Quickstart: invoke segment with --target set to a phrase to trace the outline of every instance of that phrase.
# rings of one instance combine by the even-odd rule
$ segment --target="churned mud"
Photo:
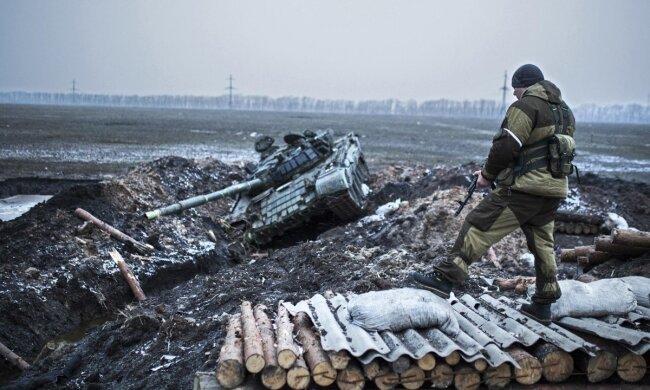
[[[60,378],[51,388],[189,388],[194,371],[214,369],[229,314],[238,311],[242,299],[274,306],[281,300],[296,302],[328,290],[358,293],[404,285],[409,271],[429,269],[432,260],[445,255],[451,246],[466,214],[483,196],[477,192],[460,217],[453,216],[459,200],[463,199],[468,174],[478,167],[474,164],[441,166],[434,168],[413,164],[391,165],[372,173],[370,184],[372,191],[366,215],[342,225],[326,214],[298,232],[289,232],[266,247],[255,247],[242,242],[241,232],[223,221],[232,200],[224,199],[175,215],[148,222],[143,215],[147,210],[191,196],[228,186],[244,178],[244,164],[227,164],[215,159],[199,160],[169,157],[136,166],[126,174],[107,181],[53,183],[44,181],[53,197],[17,218],[0,224],[0,341],[33,366],[24,373],[0,359],[0,386],[29,380],[70,365],[74,366],[70,379]],[[573,184],[572,195],[563,208],[604,215],[613,211],[639,230],[650,230],[650,189],[644,184],[584,175],[582,185]],[[527,251],[523,234],[515,232],[493,247],[498,262],[482,261],[472,265],[472,277],[463,290],[477,294],[487,289],[484,278],[532,275],[534,270],[521,258]],[[144,243],[152,245],[156,252],[145,256],[73,215],[79,207]],[[615,260],[588,271],[598,276],[609,274],[650,276],[648,257],[627,262]],[[139,280],[148,299],[138,304],[108,253],[113,248],[120,252]],[[4,182],[3,197],[15,195],[19,186],[31,186],[31,193],[40,193],[37,181]],[[593,236],[557,235],[558,246],[571,247],[592,242]],[[561,278],[572,278],[583,272],[574,265],[560,265]]]

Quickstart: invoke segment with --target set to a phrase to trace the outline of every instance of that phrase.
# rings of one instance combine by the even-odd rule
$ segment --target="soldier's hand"
[[[480,170],[473,172],[474,177],[475,176],[478,176],[477,184],[477,188],[485,188],[490,186],[491,184],[491,182],[483,177]]]

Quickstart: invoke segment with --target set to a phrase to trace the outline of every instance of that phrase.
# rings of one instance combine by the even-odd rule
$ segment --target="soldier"
[[[453,285],[463,283],[468,276],[468,266],[479,259],[492,245],[511,232],[520,227],[526,236],[528,248],[535,257],[536,290],[531,303],[522,306],[521,311],[544,323],[550,323],[550,304],[560,298],[561,292],[557,281],[553,231],[555,213],[568,191],[568,180],[566,175],[556,174],[549,163],[549,140],[554,139],[554,134],[567,134],[569,142],[573,142],[575,122],[572,112],[563,101],[558,87],[546,80],[538,66],[527,64],[518,68],[511,79],[517,101],[510,106],[500,128],[495,136],[484,167],[472,174],[478,176],[477,188],[488,187],[494,181],[498,186],[468,214],[459,233],[450,255],[433,267],[433,271],[425,274],[411,273],[411,278],[418,286],[430,290],[443,297],[448,297]]]

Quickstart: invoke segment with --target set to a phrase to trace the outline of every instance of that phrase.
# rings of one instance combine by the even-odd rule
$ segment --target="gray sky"
[[[165,1],[156,0],[70,1],[0,0],[0,91],[70,91],[73,77],[82,93],[222,95],[232,72],[238,94],[284,96],[310,96],[319,98],[376,99],[390,98],[423,100],[434,99],[500,99],[504,70],[510,75],[519,65],[529,62],[539,65],[547,78],[558,84],[569,104],[647,103],[650,92],[650,0],[523,1],[519,0],[466,1],[300,0]],[[509,101],[515,100],[508,90]]]

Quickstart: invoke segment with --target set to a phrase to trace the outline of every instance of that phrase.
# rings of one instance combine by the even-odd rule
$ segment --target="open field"
[[[395,116],[376,116],[291,113],[90,107],[0,105],[0,180],[16,177],[38,177],[80,179],[110,178],[123,173],[136,164],[171,155],[194,159],[213,158],[228,161],[257,158],[251,146],[256,136],[262,134],[271,135],[280,143],[283,134],[311,128],[332,128],[337,136],[351,130],[359,134],[371,169],[379,169],[396,162],[419,163],[427,166],[479,162],[486,157],[492,136],[499,124],[498,120]],[[584,173],[590,172],[650,183],[650,125],[623,125],[579,123],[576,138],[579,152],[576,163]]]

